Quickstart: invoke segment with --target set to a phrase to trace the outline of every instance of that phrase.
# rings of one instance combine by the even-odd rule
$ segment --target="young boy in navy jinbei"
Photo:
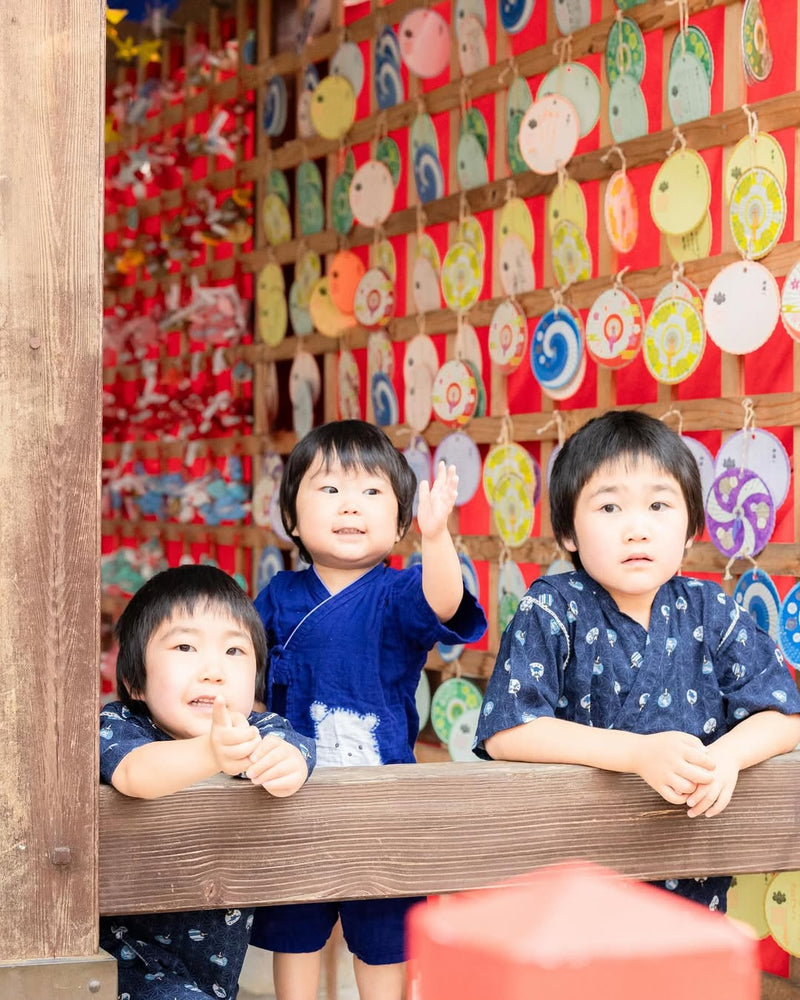
[[[250,599],[231,577],[213,566],[185,565],[155,575],[133,596],[118,622],[117,686],[120,700],[104,706],[100,718],[100,779],[130,797],[155,798],[177,791],[220,772],[231,775],[246,773],[247,778],[278,798],[292,795],[305,783],[315,763],[314,741],[295,732],[285,719],[270,713],[253,713],[254,699],[263,675],[267,655],[264,629]],[[235,1000],[252,922],[252,909],[237,909],[107,916],[100,921],[100,945],[117,959],[119,1000]]]
[[[550,486],[551,520],[556,541],[573,555],[574,572],[539,578],[529,587],[503,637],[493,674],[487,688],[476,735],[477,753],[494,759],[581,764],[638,775],[671,804],[686,804],[688,817],[716,816],[729,804],[740,770],[794,748],[800,738],[800,696],[779,649],[716,583],[677,575],[684,552],[704,527],[700,474],[694,458],[679,436],[658,420],[637,412],[612,411],[587,423],[566,442],[554,461]],[[658,884],[712,909],[725,910],[729,877],[671,880]]]
[[[457,472],[441,463],[433,483],[421,482],[417,518],[421,536],[422,565],[400,571],[386,566],[386,558],[411,524],[416,479],[406,460],[379,428],[358,420],[343,420],[318,427],[300,441],[287,460],[280,487],[282,521],[311,568],[276,574],[255,601],[266,628],[270,651],[266,696],[268,708],[285,715],[298,731],[316,739],[319,766],[374,765],[411,762],[419,724],[414,695],[429,651],[437,642],[453,644],[479,640],[486,627],[485,615],[464,586],[458,556],[446,524],[457,495]],[[274,981],[277,1000],[315,1000],[318,990],[321,950],[339,916],[353,960],[361,1000],[400,1000],[404,990],[404,917],[414,899],[374,899],[265,908],[256,912],[251,942],[274,952]]]

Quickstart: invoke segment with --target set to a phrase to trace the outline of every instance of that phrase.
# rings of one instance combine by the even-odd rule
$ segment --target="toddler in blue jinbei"
[[[155,799],[219,773],[243,775],[276,797],[291,796],[305,783],[315,763],[314,740],[297,733],[286,720],[272,713],[253,712],[254,699],[262,683],[267,653],[264,629],[250,599],[229,575],[212,566],[185,565],[156,574],[133,596],[118,622],[117,688],[121,700],[107,704],[100,714],[100,779],[127,796]],[[238,909],[110,916],[100,918],[100,945],[117,959],[119,996],[128,1000],[235,999],[254,911]]]
[[[375,765],[412,762],[419,723],[414,695],[429,651],[438,642],[453,644],[478,640],[486,629],[485,615],[463,584],[460,563],[446,523],[457,496],[457,472],[441,463],[433,483],[421,482],[417,515],[422,547],[422,565],[397,571],[385,564],[392,549],[410,526],[417,479],[404,457],[378,427],[358,420],[343,420],[318,427],[300,441],[287,460],[280,487],[280,507],[284,526],[311,567],[302,571],[278,573],[255,600],[270,641],[267,707],[286,716],[298,731],[316,739],[319,766]],[[317,997],[321,950],[339,917],[351,953],[361,1000],[400,1000],[404,991],[404,920],[415,899],[377,899],[258,909],[251,942],[274,952],[274,981],[278,1000],[313,1000]]]

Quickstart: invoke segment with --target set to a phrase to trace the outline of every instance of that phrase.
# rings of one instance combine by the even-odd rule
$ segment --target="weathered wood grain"
[[[744,771],[729,808],[719,818],[689,820],[682,808],[670,806],[639,779],[576,766],[511,764],[497,762],[402,765],[319,770],[297,796],[279,801],[237,779],[218,778],[164,799],[144,802],[126,799],[108,787],[100,789],[100,908],[103,913],[183,909],[263,903],[440,893],[488,886],[543,865],[580,857],[633,876],[647,878],[793,869],[800,866],[800,751]]]
[[[96,745],[87,735],[95,732],[98,679],[100,406],[102,261],[102,140],[104,25],[102,5],[69,0],[0,4],[0,437],[0,780],[0,960],[91,955],[96,951]]]

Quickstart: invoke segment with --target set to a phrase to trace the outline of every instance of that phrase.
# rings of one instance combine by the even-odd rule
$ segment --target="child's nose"
[[[224,678],[224,671],[217,656],[209,655],[204,660],[202,668],[202,676],[204,680],[215,682],[221,682]]]
[[[340,506],[343,512],[357,512],[359,509],[359,495],[356,493],[343,493]]]
[[[650,530],[647,518],[643,514],[637,513],[631,515],[628,521],[627,528],[627,534],[630,539],[644,539],[649,537]]]

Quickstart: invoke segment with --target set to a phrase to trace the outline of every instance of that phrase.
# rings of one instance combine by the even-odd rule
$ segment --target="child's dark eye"
[[[656,501],[651,504],[651,509],[655,511],[659,511],[664,510],[668,508],[668,506],[665,502],[661,501]]]
[[[193,648],[191,644],[185,643],[181,643],[176,646],[176,649],[182,652],[190,652]]]
[[[363,491],[365,495],[370,495],[370,496],[379,494],[379,490],[376,488],[368,488]]]
[[[245,655],[245,651],[239,647],[229,647],[226,651],[226,655],[235,655],[233,656]]]
[[[321,488],[321,492],[329,494],[334,494],[338,492],[335,486],[324,486]]]
[[[601,508],[602,511],[608,513],[613,513],[617,509],[617,505],[610,503],[604,504]]]

